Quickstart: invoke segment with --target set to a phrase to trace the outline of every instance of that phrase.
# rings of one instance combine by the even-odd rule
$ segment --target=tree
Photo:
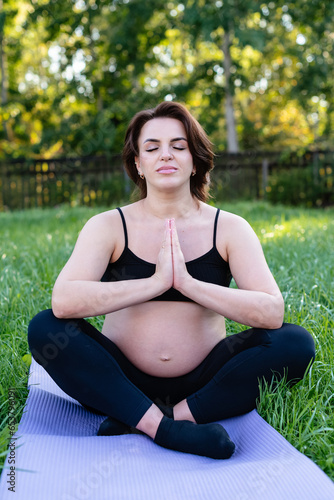
[[[101,0],[76,2],[74,6],[65,0],[49,2],[46,9],[44,2],[35,2],[34,11],[29,20],[30,28],[43,24],[45,33],[43,42],[51,49],[57,66],[54,75],[49,75],[48,86],[58,84],[56,99],[58,114],[62,116],[57,130],[44,128],[41,140],[46,144],[50,142],[51,134],[56,135],[60,142],[64,136],[67,140],[62,142],[62,151],[71,150],[84,155],[104,151],[121,150],[124,131],[127,122],[139,106],[144,106],[147,101],[145,87],[140,84],[140,79],[148,64],[154,57],[152,49],[164,35],[164,23],[157,24],[152,32],[152,20],[158,8],[165,8],[162,1],[149,1],[144,3],[136,0],[130,2]]]
[[[328,124],[332,113],[326,113],[326,106],[329,110],[332,92],[333,58],[333,44],[329,43],[332,36],[330,21],[333,17],[331,3],[298,1],[294,2],[271,2],[267,5],[256,2],[216,1],[193,0],[185,3],[185,7],[176,19],[176,25],[180,32],[191,37],[197,63],[186,85],[175,87],[176,98],[184,96],[188,103],[196,88],[202,88],[201,113],[205,124],[207,116],[217,117],[216,122],[227,129],[227,151],[237,151],[237,131],[243,148],[288,146],[294,148],[312,143],[317,136],[320,141],[325,133],[328,138],[331,132]],[[320,68],[314,67],[312,78],[304,78],[303,71],[308,75],[312,72],[310,60],[312,51],[319,51],[319,41],[323,38],[322,58],[318,59]],[[310,31],[309,47],[306,52],[300,44],[304,30]],[[225,109],[226,120],[224,125],[215,109]],[[203,46],[210,47],[210,53],[203,63]],[[295,18],[290,17],[288,3],[295,7]],[[311,85],[316,93],[310,98],[308,89]],[[318,113],[318,134],[313,123]],[[323,108],[313,113],[314,103]],[[205,101],[210,94],[210,104],[206,106]],[[320,87],[327,90],[320,93]],[[220,138],[224,134],[220,128]],[[314,27],[312,23],[318,19]]]
[[[248,89],[252,91],[244,99],[244,116],[250,110],[248,117],[257,115],[257,123],[262,137],[263,145],[283,143],[286,147],[295,148],[317,143],[317,146],[331,147],[330,137],[332,133],[333,111],[333,62],[332,23],[334,2],[325,3],[320,1],[308,2],[301,0],[287,2],[282,0],[262,6],[263,21],[271,35],[261,52],[262,56],[260,61],[254,65],[254,80],[257,73],[257,82]],[[249,128],[248,133],[253,134]]]
[[[284,2],[285,14],[290,17],[292,25],[298,30],[297,43],[294,51],[298,53],[299,69],[293,95],[298,98],[305,111],[310,125],[314,130],[316,142],[321,143],[323,134],[328,138],[333,131],[334,109],[334,30],[333,26],[334,12],[334,0],[327,1],[317,0],[310,2],[299,0],[294,2],[290,1]],[[332,143],[327,143],[330,148]]]
[[[163,99],[175,99],[186,104],[203,125],[219,150],[295,148],[312,144],[330,145],[333,132],[333,51],[331,23],[333,3],[279,0],[263,4],[249,0],[190,0],[186,2],[153,0],[0,0],[2,9],[0,16],[0,67],[1,87],[0,118],[4,126],[0,134],[0,156],[21,156],[88,155],[98,153],[117,153],[121,150],[125,129],[131,116],[140,109],[154,106]]]
[[[17,14],[17,10],[14,6],[14,3],[10,1],[4,2],[4,0],[0,0],[0,75],[1,79],[0,86],[0,105],[2,109],[6,109],[8,102],[9,89],[8,60],[8,52],[10,52],[13,47],[10,39],[8,35],[11,30],[11,17]],[[4,117],[3,122],[3,129],[4,137],[9,141],[13,140],[13,134],[7,111]]]
[[[224,72],[225,111],[226,115],[227,139],[227,150],[236,153],[239,149],[235,119],[234,98],[234,80],[233,75],[236,71],[237,67],[232,55],[232,46],[243,48],[248,45],[257,49],[263,47],[266,34],[259,26],[251,22],[255,14],[261,15],[260,4],[251,0],[247,1],[217,1],[193,0],[186,3],[182,22],[193,35],[194,39],[201,37],[208,42],[214,42],[220,49],[222,56],[222,65]]]

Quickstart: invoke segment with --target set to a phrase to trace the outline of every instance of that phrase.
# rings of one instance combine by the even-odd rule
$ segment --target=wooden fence
[[[123,170],[121,155],[72,158],[13,160],[0,162],[0,211],[9,210],[53,206],[64,203],[69,203],[73,206],[78,205],[108,205],[128,199],[133,187]],[[315,175],[324,161],[333,166],[334,160],[334,151],[323,151],[307,152],[302,154],[255,151],[234,154],[226,153],[217,155],[215,162],[215,168],[211,175],[213,192],[216,198],[231,200],[238,198],[255,199],[265,198],[267,192],[268,180],[271,174],[279,169],[296,167],[303,168],[312,165]]]

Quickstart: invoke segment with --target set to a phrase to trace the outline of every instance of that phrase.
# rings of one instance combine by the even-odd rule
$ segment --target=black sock
[[[112,417],[107,417],[101,424],[97,433],[98,436],[110,436],[114,435],[135,434],[142,434],[142,432],[137,429],[126,424]],[[173,407],[169,407],[162,404],[158,404],[159,409],[164,413],[164,415],[172,419],[173,419]]]
[[[142,434],[142,432],[138,430],[134,427],[130,427],[130,426],[112,417],[109,417],[103,421],[100,426],[97,433],[98,436],[112,436],[128,434]]]
[[[187,453],[190,453],[217,459],[225,459],[230,458],[234,451],[235,445],[230,439],[225,429],[219,423],[198,424],[188,421],[174,421],[164,416],[160,423],[154,440],[157,444],[166,448]]]

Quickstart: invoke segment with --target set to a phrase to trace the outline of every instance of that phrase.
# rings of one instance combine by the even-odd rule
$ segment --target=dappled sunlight
[[[316,218],[308,217],[310,218],[298,217],[288,220],[284,220],[284,216],[282,216],[282,224],[276,224],[273,226],[269,224],[261,228],[259,236],[260,240],[265,244],[267,240],[272,239],[276,240],[282,238],[289,238],[303,242],[307,239],[311,238],[315,233],[319,234],[319,230],[326,238],[328,237],[334,239],[334,220],[329,220],[327,216]]]

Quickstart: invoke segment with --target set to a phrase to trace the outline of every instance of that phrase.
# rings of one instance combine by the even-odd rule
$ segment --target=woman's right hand
[[[170,289],[173,285],[173,271],[172,248],[172,243],[170,221],[166,218],[165,225],[165,229],[164,238],[158,255],[155,274],[153,276],[158,279],[161,284],[162,289],[162,293]]]

